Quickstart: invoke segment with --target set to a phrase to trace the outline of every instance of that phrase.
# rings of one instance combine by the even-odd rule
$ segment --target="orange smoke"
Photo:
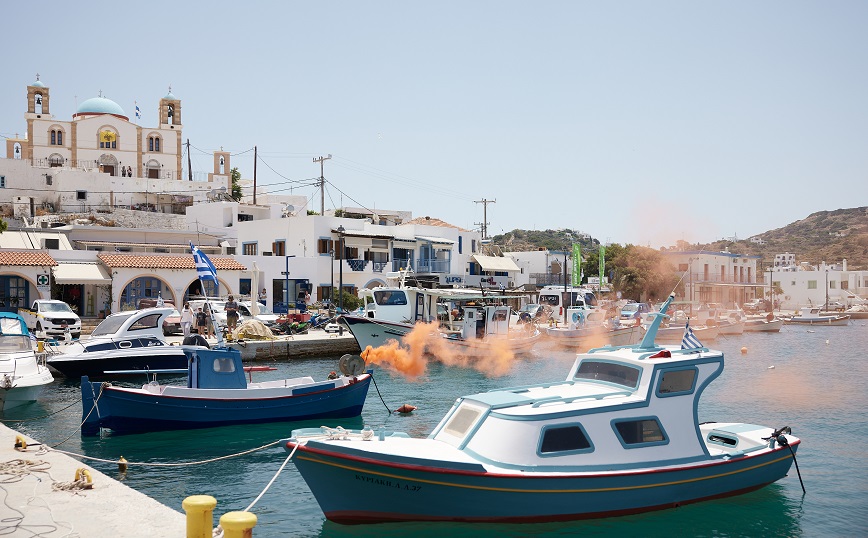
[[[437,323],[417,322],[410,333],[404,336],[401,342],[390,340],[385,345],[374,348],[368,345],[361,355],[368,364],[376,364],[409,378],[414,379],[424,374],[429,363],[434,360],[445,365],[474,369],[490,377],[502,376],[509,372],[516,358],[507,341],[501,340],[489,340],[483,344],[476,341],[465,342],[470,347],[465,347],[457,342],[448,340],[440,335]]]

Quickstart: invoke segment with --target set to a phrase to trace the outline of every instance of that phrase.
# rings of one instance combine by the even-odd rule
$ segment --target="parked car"
[[[770,309],[770,305],[769,305],[767,300],[760,298],[755,298],[743,304],[743,310],[748,313],[758,313],[765,312]]]
[[[847,306],[839,301],[829,301],[824,305],[824,310],[831,311],[844,311]]]
[[[275,323],[279,316],[260,303],[258,304],[259,312],[256,316],[253,316],[251,311],[252,303],[249,301],[239,301],[239,323],[244,320],[253,318],[258,320],[267,326],[271,326]]]
[[[651,307],[646,303],[628,303],[621,308],[620,315],[620,321],[640,319],[646,314],[651,313]]]

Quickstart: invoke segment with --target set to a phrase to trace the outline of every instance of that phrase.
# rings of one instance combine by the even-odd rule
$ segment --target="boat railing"
[[[573,403],[582,400],[601,400],[610,397],[616,396],[621,397],[633,395],[633,391],[627,390],[610,392],[588,395],[583,395],[564,397],[547,397],[538,399],[533,402],[532,407],[537,408],[543,405],[554,403]]]

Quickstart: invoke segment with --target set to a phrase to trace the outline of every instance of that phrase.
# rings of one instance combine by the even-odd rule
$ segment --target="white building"
[[[684,285],[681,293],[677,293],[676,300],[694,303],[718,303],[726,305],[740,305],[756,297],[763,297],[764,281],[758,270],[758,263],[762,257],[731,253],[727,251],[718,252],[696,251],[666,251],[662,253],[675,267],[678,272],[685,275],[682,281]]]
[[[837,301],[847,306],[859,303],[863,299],[868,299],[868,271],[848,271],[846,260],[842,260],[841,264],[827,265],[824,261],[818,266],[802,265],[794,266],[799,270],[775,268],[771,278],[773,285],[780,288],[782,295],[774,297],[779,301],[781,310],[797,310],[803,306],[822,306],[829,302]]]

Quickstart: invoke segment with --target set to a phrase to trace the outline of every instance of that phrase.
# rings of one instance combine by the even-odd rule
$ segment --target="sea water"
[[[254,537],[300,536],[347,537],[374,536],[601,536],[781,536],[868,536],[868,426],[864,417],[868,404],[868,320],[855,320],[847,327],[813,327],[785,326],[780,333],[748,333],[720,338],[708,346],[725,352],[725,370],[706,390],[699,406],[699,421],[744,422],[776,427],[789,426],[802,441],[797,458],[807,492],[804,496],[794,466],[786,478],[749,494],[638,515],[606,519],[539,524],[398,523],[345,526],[326,521],[313,495],[290,462],[252,511],[258,516]],[[124,456],[129,462],[160,463],[191,463],[239,453],[287,437],[293,428],[325,425],[407,431],[412,436],[427,436],[459,396],[497,388],[564,379],[574,358],[573,353],[553,351],[540,343],[531,356],[518,361],[505,377],[489,377],[477,371],[432,364],[424,377],[413,382],[378,368],[361,419],[226,427],[197,430],[81,438],[78,432],[81,410],[78,381],[58,379],[36,404],[8,412],[3,419],[35,419],[6,424],[43,442],[68,451],[111,460]],[[214,516],[247,508],[277,472],[288,454],[277,445],[245,455],[183,467],[132,466],[122,476],[114,464],[86,461],[90,465],[178,511],[185,496],[210,494],[219,501]],[[337,367],[337,356],[269,363],[278,371],[254,374],[260,380],[309,375],[320,380]],[[405,403],[419,407],[410,416],[387,413]]]

